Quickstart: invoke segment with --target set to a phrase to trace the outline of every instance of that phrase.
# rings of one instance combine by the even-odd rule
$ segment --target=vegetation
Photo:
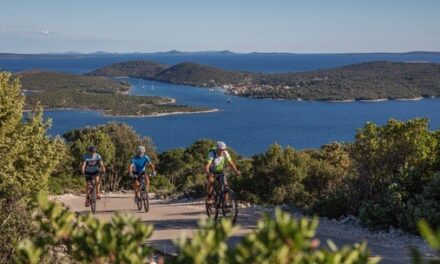
[[[31,109],[40,103],[45,109],[59,109],[66,108],[100,110],[106,115],[127,116],[133,116],[154,115],[168,113],[204,111],[208,109],[171,104],[172,101],[168,98],[153,96],[133,96],[125,94],[129,92],[130,86],[127,82],[117,82],[108,78],[91,76],[84,76],[71,74],[50,72],[34,72],[19,73],[16,77],[20,79],[23,84],[23,88],[26,92],[26,102],[25,109]]]
[[[154,163],[157,163],[157,155],[153,144],[151,138],[145,137],[141,137],[130,127],[124,124],[110,123],[105,125],[90,128],[78,129],[67,132],[64,136],[66,143],[71,152],[66,155],[72,157],[72,163],[68,165],[67,169],[73,171],[77,171],[81,159],[84,153],[86,153],[89,145],[97,146],[98,150],[102,157],[107,168],[107,176],[104,181],[108,190],[116,190],[122,187],[130,188],[131,182],[127,172],[128,164],[135,152],[136,146],[143,145],[146,149],[146,153],[151,158]]]
[[[170,66],[161,63],[146,61],[126,61],[128,62],[117,63],[91,72],[87,75],[94,76],[121,77],[125,76],[124,77],[128,76],[138,78],[150,78],[154,76],[167,69]]]
[[[58,155],[63,146],[59,139],[49,139],[46,135],[46,130],[50,124],[42,119],[42,109],[38,108],[28,119],[23,119],[22,111],[24,103],[24,98],[20,91],[20,86],[18,82],[11,79],[11,75],[3,72],[0,76],[0,193],[0,263],[13,262],[16,256],[15,248],[21,240],[35,232],[36,228],[29,216],[33,206],[30,202],[33,195],[47,188],[48,178],[55,169],[61,157]]]
[[[125,167],[135,145],[144,144],[153,160],[159,163],[160,176],[152,182],[155,189],[168,188],[187,195],[199,196],[203,194],[203,184],[206,178],[203,172],[204,157],[213,144],[211,140],[200,140],[187,148],[167,151],[157,156],[152,140],[139,137],[129,126],[113,123],[96,127],[70,131],[64,135],[65,142],[58,138],[48,138],[45,133],[50,124],[43,120],[41,107],[25,119],[22,114],[24,99],[17,80],[12,80],[10,74],[0,72],[0,198],[0,263],[79,262],[110,263],[141,263],[153,250],[142,243],[151,235],[152,227],[128,216],[116,216],[109,222],[102,222],[88,215],[77,215],[58,204],[48,201],[40,192],[47,190],[48,180],[64,184],[64,176],[74,178],[80,156],[89,144],[98,145],[109,169],[114,189],[124,186]],[[229,178],[232,186],[242,200],[274,204],[286,203],[308,212],[335,217],[347,214],[357,215],[366,226],[377,228],[399,227],[414,232],[418,229],[435,250],[439,249],[440,231],[434,233],[429,226],[440,230],[440,199],[438,191],[440,187],[440,131],[429,131],[427,119],[415,119],[404,122],[391,119],[386,125],[380,126],[370,123],[359,129],[352,144],[333,143],[314,150],[299,151],[274,144],[265,152],[250,158],[244,158],[230,150],[243,175]],[[215,224],[211,222],[204,224],[192,240],[184,239],[175,242],[181,253],[173,261],[179,263],[253,263],[373,263],[365,244],[353,245],[338,250],[331,242],[326,249],[318,249],[314,238],[317,222],[292,219],[290,215],[277,211],[274,219],[267,216],[258,224],[258,228],[232,249],[225,243],[232,233],[232,223],[225,221]],[[418,252],[413,252],[415,263],[424,263]],[[39,210],[33,199],[38,193]]]
[[[179,252],[178,256],[169,260],[170,263],[296,263],[377,263],[379,258],[371,258],[365,243],[353,245],[338,249],[329,241],[329,249],[318,249],[319,241],[314,238],[317,225],[316,219],[311,221],[305,219],[297,220],[277,209],[275,218],[267,216],[258,224],[258,228],[245,237],[236,247],[229,247],[226,242],[232,234],[233,228],[232,223],[225,219],[217,224],[212,221],[201,223],[201,229],[197,232],[192,240],[185,237],[175,242]],[[36,218],[40,231],[36,235],[21,242],[19,248],[20,263],[60,262],[105,263],[144,263],[154,250],[144,243],[152,234],[153,227],[129,216],[116,215],[110,222],[104,222],[93,217],[89,214],[77,216],[72,212],[56,203],[48,201],[44,195],[40,194],[38,199],[40,208]]]
[[[231,93],[243,96],[262,98],[273,98],[315,100],[363,100],[429,97],[440,97],[440,65],[431,63],[399,63],[379,61],[351,65],[337,68],[301,73],[277,73],[271,74],[228,71],[212,67],[188,62],[175,65],[154,75],[149,71],[144,78],[166,82],[207,87],[214,87],[223,86]],[[106,70],[115,74],[110,76],[118,76],[118,70],[123,68],[124,76],[142,77],[138,69],[134,69],[131,62],[109,65],[104,69],[114,69],[114,71]]]

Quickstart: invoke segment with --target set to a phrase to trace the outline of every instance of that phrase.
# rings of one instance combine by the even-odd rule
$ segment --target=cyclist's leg
[[[220,183],[222,184],[223,188],[228,186],[227,178],[226,177],[225,173],[221,173],[219,176],[219,180],[221,181]],[[224,192],[224,200],[227,201],[229,200],[228,193],[229,192]]]
[[[215,179],[213,174],[211,173],[209,173],[207,179],[206,186],[207,198],[208,202],[212,203],[213,201],[213,187],[214,181]]]
[[[86,198],[85,205],[86,207],[90,206],[90,192],[92,185],[92,176],[90,174],[86,174],[85,176],[86,184]]]
[[[101,179],[99,172],[96,176],[96,198],[99,199],[100,199],[100,192],[101,194],[100,190],[101,184],[100,178]]]
[[[143,173],[145,178],[145,183],[147,192],[149,193],[150,187],[150,182],[149,175],[147,173]]]
[[[133,179],[133,189],[135,193],[135,197],[138,197],[140,182],[138,177],[137,177]]]

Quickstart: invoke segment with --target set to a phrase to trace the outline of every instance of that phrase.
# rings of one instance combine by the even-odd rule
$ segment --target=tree
[[[110,190],[116,190],[123,186],[128,187],[130,182],[126,176],[129,163],[132,157],[135,153],[136,146],[141,145],[145,145],[146,152],[155,164],[158,160],[152,140],[148,137],[141,137],[130,127],[124,124],[114,123],[109,124],[93,127],[89,127],[81,129],[75,129],[67,132],[64,136],[70,147],[74,160],[72,167],[75,171],[77,169],[82,156],[86,152],[89,145],[93,145],[97,146],[99,152],[102,156],[107,169],[107,183]]]
[[[24,97],[20,90],[19,80],[11,80],[10,73],[0,72],[0,157],[0,212],[0,262],[6,262],[11,261],[15,254],[14,247],[23,237],[34,231],[29,215],[30,206],[29,201],[34,194],[47,188],[48,178],[62,157],[58,155],[59,150],[64,146],[60,139],[51,139],[46,136],[46,131],[50,123],[43,120],[43,114],[41,108],[23,118]]]

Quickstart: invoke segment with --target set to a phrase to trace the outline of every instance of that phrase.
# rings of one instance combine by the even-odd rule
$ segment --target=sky
[[[68,51],[87,52],[105,51],[110,52],[152,52],[173,50],[192,51],[230,50],[236,52],[273,52],[318,53],[385,52],[430,51],[440,51],[440,0],[249,0],[74,0],[0,0],[2,14],[0,18],[0,52],[31,53],[64,52]]]

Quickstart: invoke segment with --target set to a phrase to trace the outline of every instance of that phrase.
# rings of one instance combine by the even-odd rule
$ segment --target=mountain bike
[[[223,174],[214,174],[215,179],[213,189],[213,194],[214,199],[213,203],[208,203],[208,195],[206,195],[205,202],[206,208],[206,212],[209,218],[210,217],[214,216],[214,220],[218,220],[220,217],[220,210],[223,218],[227,218],[231,219],[233,224],[235,223],[237,218],[238,212],[238,204],[235,192],[226,184],[224,183],[225,175]]]
[[[145,177],[150,177],[150,175],[149,174],[143,175],[142,174],[137,176],[140,182],[140,187],[137,198],[137,206],[138,210],[142,210],[142,207],[144,207],[145,212],[148,212],[149,210],[149,196],[148,189],[145,182]]]
[[[91,210],[94,215],[96,211],[96,207],[97,193],[96,195],[97,188],[96,177],[99,175],[91,175],[92,179],[92,184],[89,184],[88,186],[88,190],[89,196],[85,199],[89,199],[90,203]]]

